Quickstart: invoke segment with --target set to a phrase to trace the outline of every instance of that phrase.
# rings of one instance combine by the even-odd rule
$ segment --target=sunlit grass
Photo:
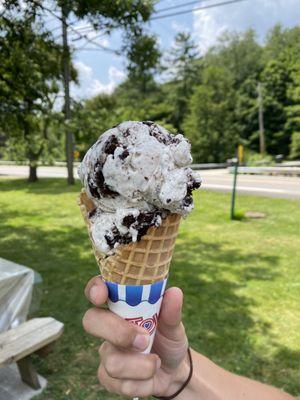
[[[180,286],[185,292],[184,319],[191,345],[223,366],[231,370],[281,387],[295,394],[300,394],[300,239],[299,235],[300,203],[295,201],[239,196],[237,202],[238,209],[256,211],[266,213],[265,219],[229,221],[230,195],[201,191],[196,197],[196,208],[191,216],[182,223],[171,270],[170,284]],[[106,393],[98,385],[96,375],[98,360],[97,348],[99,341],[86,335],[81,326],[81,317],[89,305],[83,295],[83,289],[88,279],[98,271],[76,201],[80,186],[67,187],[64,180],[54,179],[45,179],[30,185],[23,180],[0,180],[0,205],[1,223],[0,256],[33,268],[41,274],[43,279],[43,293],[39,316],[53,316],[65,323],[65,332],[51,355],[45,360],[35,359],[39,372],[49,380],[48,388],[38,399],[73,399],[80,400],[113,399],[118,397]]]

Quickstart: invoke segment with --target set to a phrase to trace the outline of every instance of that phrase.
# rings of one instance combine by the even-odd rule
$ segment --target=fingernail
[[[139,334],[137,334],[133,342],[133,347],[138,350],[145,350],[147,347],[149,343],[149,335]]]
[[[95,302],[97,302],[97,294],[98,290],[97,285],[93,285],[90,290],[89,295],[90,295],[90,299]]]

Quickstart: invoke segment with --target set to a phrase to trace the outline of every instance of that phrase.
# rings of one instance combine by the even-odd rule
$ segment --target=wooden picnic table
[[[39,389],[40,387],[38,376],[31,362],[30,358],[33,352],[45,357],[51,349],[54,342],[62,335],[64,325],[55,319],[50,317],[27,319],[28,314],[32,298],[32,293],[34,282],[34,271],[29,268],[4,259],[0,257],[0,367],[8,366],[16,361],[22,380],[34,389]]]

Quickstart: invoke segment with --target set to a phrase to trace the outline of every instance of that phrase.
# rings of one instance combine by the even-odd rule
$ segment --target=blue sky
[[[246,0],[241,2],[221,7],[196,11],[183,15],[157,20],[147,24],[148,30],[156,34],[163,53],[167,52],[172,45],[176,32],[184,30],[190,32],[202,53],[215,43],[218,37],[227,30],[241,32],[249,28],[254,28],[260,41],[262,41],[267,31],[277,23],[281,23],[284,27],[291,27],[300,24],[300,0]],[[72,86],[72,94],[77,98],[86,98],[102,92],[111,93],[114,88],[125,76],[125,61],[123,57],[97,50],[91,50],[95,47],[92,43],[85,46],[90,50],[76,51],[74,57],[75,64],[79,72],[80,86]],[[103,36],[93,39],[106,47],[114,49],[119,49],[121,45],[121,32],[116,32],[111,36]],[[160,0],[156,6],[157,10],[168,7],[184,4],[184,0]],[[221,2],[221,0],[201,0],[194,8],[204,5]],[[84,21],[73,26],[82,28],[82,32],[87,25]],[[79,47],[83,45],[84,40],[74,40],[73,44]],[[178,9],[172,11],[174,12],[193,8],[193,5]],[[94,38],[98,33],[89,31],[88,36]],[[76,34],[71,31],[70,39],[76,39]],[[167,10],[164,14],[172,12]]]

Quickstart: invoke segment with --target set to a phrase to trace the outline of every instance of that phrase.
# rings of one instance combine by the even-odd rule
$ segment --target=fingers
[[[90,308],[85,314],[82,321],[85,330],[94,336],[103,338],[115,346],[127,349],[141,351],[145,350],[148,346],[150,337],[147,331],[143,328],[129,322],[116,315],[109,311],[95,308]]]
[[[180,289],[176,288],[170,288],[165,292],[158,324],[158,329],[154,340],[153,349],[155,352],[159,354],[165,371],[171,371],[178,368],[186,355],[188,345],[188,341],[186,336],[184,327],[181,321],[181,315],[183,299],[183,295]]]
[[[161,362],[158,356],[154,354],[150,354],[146,355],[135,352],[131,352],[123,351],[113,346],[107,342],[104,342],[99,351],[101,362],[106,372],[111,378],[120,379],[146,380],[152,378],[160,367]]]
[[[91,279],[87,284],[85,290],[85,295],[89,301],[93,304],[97,306],[99,306],[103,304],[107,301],[108,293],[107,287],[105,283],[102,280],[100,276],[96,276]]]
[[[182,315],[183,297],[183,293],[178,287],[174,287],[167,290],[164,296],[161,308],[159,320],[159,331],[167,338],[173,341],[181,341],[183,336],[185,336],[184,330],[183,326],[181,322]]]
[[[98,371],[98,378],[103,387],[110,392],[116,393],[122,396],[135,397],[135,396],[142,397],[150,396],[154,391],[154,379],[152,378],[143,381],[127,379],[116,379],[109,376],[104,367],[101,364]]]

